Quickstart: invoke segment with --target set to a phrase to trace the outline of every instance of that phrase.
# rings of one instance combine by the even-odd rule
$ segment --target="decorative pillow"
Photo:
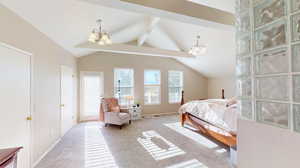
[[[119,106],[115,106],[110,108],[112,109],[109,111],[114,112],[120,112],[120,107]]]
[[[237,101],[235,97],[234,97],[230,99],[228,99],[226,106],[227,107],[237,104]]]

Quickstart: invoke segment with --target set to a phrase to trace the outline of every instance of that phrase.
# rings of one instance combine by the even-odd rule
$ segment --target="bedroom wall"
[[[255,121],[240,120],[238,123],[238,167],[241,168],[294,168],[299,167],[300,136],[300,134],[291,132],[292,131],[288,130],[254,122]]]
[[[222,89],[226,90],[225,91],[225,98],[231,98],[235,96],[236,96],[236,79],[233,77],[228,77],[226,78],[209,78],[208,81],[208,98],[213,99],[217,99],[221,98],[222,94]]]
[[[34,90],[35,96],[32,127],[32,136],[33,156],[32,161],[36,162],[48,148],[60,138],[60,65],[66,65],[74,69],[74,74],[76,74],[76,60],[72,54],[63,49],[27,22],[5,7],[0,4],[0,18],[1,22],[0,35],[0,42],[7,44],[31,53],[34,55],[34,69],[33,73],[34,79]],[[74,87],[77,86],[76,78],[74,78]],[[76,107],[74,104],[74,114],[77,112]],[[77,99],[75,93],[74,102],[76,104]]]
[[[146,56],[133,55],[112,53],[102,52],[97,53],[78,58],[78,71],[95,71],[104,72],[104,93],[105,97],[113,97],[113,68],[134,68],[135,87],[134,94],[135,92],[135,97],[139,102],[143,103],[144,90],[144,69],[157,69],[161,70],[162,79],[161,90],[161,100],[162,100],[160,105],[143,105],[143,114],[149,114],[170,113],[177,112],[180,104],[168,104],[167,77],[168,70],[179,70],[184,72],[184,83],[185,97],[186,101],[191,100],[198,99],[207,98],[207,78],[180,63],[175,60],[170,58],[166,58]]]
[[[299,51],[300,47],[300,32],[298,28],[300,20],[299,14],[300,8],[300,1],[292,0],[251,1],[247,0],[239,0],[237,8],[238,21],[237,26],[238,62],[237,66],[238,82],[238,94],[241,99],[241,107],[242,119],[238,123],[238,167],[245,168],[259,168],[270,167],[274,168],[291,167],[299,167],[299,161],[300,139],[300,92],[299,88],[300,84],[300,55]],[[269,15],[265,15],[265,11],[268,11]]]

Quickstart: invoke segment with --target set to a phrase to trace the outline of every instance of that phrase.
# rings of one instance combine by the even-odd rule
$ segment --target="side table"
[[[129,112],[131,115],[131,120],[137,120],[141,119],[141,116],[142,110],[141,106],[137,107],[135,106],[133,106],[129,108]]]

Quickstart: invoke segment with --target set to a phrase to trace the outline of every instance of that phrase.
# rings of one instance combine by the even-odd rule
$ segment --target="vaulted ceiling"
[[[76,56],[83,56],[95,51],[133,53],[144,55],[160,56],[171,57],[192,68],[208,77],[216,78],[230,76],[234,76],[235,58],[235,37],[233,25],[224,23],[216,23],[208,20],[196,18],[198,16],[187,16],[183,14],[178,15],[168,11],[167,12],[160,10],[157,11],[143,7],[140,8],[139,4],[132,4],[124,3],[118,0],[50,0],[46,1],[36,0],[28,0],[24,1],[14,0],[0,0],[1,3],[22,17],[54,41]],[[103,28],[111,34],[114,43],[122,43],[106,47],[97,46],[87,43],[87,39],[90,32],[96,25],[95,21],[100,18],[103,20]],[[224,11],[226,15],[230,16],[234,9],[234,0],[226,0],[226,2],[217,0],[190,0],[193,4],[208,6],[212,9],[216,8],[218,13]],[[190,47],[195,43],[195,39],[198,34],[202,37],[200,43],[207,46],[207,53],[198,58],[191,57],[187,53]]]

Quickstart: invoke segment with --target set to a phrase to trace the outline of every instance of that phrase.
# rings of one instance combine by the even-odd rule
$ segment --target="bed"
[[[179,110],[180,116],[182,127],[187,123],[195,127],[203,134],[214,139],[223,144],[229,147],[237,146],[236,145],[237,119],[240,115],[236,102],[231,99],[225,99],[224,96],[224,89],[222,92],[222,99],[218,99],[196,100],[185,103],[184,100],[184,92],[182,92],[182,97],[181,106]]]

